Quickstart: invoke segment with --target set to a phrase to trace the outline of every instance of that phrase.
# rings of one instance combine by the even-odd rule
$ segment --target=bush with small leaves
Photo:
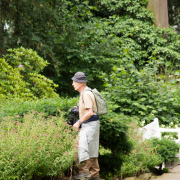
[[[5,58],[0,59],[0,71],[1,69],[0,76],[1,80],[0,83],[1,87],[0,88],[0,93],[1,97],[9,98],[16,97],[26,99],[49,98],[57,98],[58,96],[55,92],[55,88],[58,86],[52,82],[54,81],[48,79],[48,78],[38,73],[43,70],[43,69],[48,63],[41,58],[35,51],[21,47],[22,48],[7,50],[11,53],[3,57]]]

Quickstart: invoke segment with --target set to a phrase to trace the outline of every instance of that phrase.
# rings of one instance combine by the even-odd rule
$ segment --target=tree
[[[39,0],[35,2],[33,0],[26,2],[26,0],[17,1],[3,0],[0,5],[3,13],[1,13],[1,23],[3,28],[7,22],[9,26],[8,30],[3,29],[0,34],[7,34],[0,37],[3,38],[1,51],[5,54],[5,50],[9,47],[13,48],[21,45],[26,48],[31,48],[36,51],[42,57],[48,61],[49,65],[44,69],[43,74],[54,81],[58,85],[57,92],[62,96],[72,96],[76,94],[71,87],[71,79],[75,72],[80,71],[84,71],[88,77],[92,88],[95,87],[100,90],[104,90],[103,86],[114,65],[120,66],[120,60],[129,56],[135,66],[138,70],[142,69],[150,60],[162,60],[162,64],[159,68],[159,73],[168,74],[171,69],[174,73],[178,69],[180,57],[179,54],[179,36],[171,29],[156,29],[153,24],[154,20],[152,13],[146,9],[148,1],[142,0],[137,1],[129,0],[109,0],[105,1],[101,0],[98,1],[72,0],[61,1],[63,0],[45,1]],[[8,16],[5,15],[8,8]],[[105,78],[104,74],[108,75]]]
[[[16,48],[20,46],[27,48],[32,48],[37,50],[43,54],[47,55],[51,50],[51,46],[49,46],[53,44],[48,44],[50,41],[50,33],[53,33],[54,27],[53,25],[57,22],[57,14],[53,11],[56,0],[51,1],[37,0],[38,1],[30,0],[31,1],[23,0],[17,0],[13,1],[9,0],[2,0],[0,3],[0,21],[1,29],[0,34],[1,40],[1,44],[0,48],[1,52],[0,56],[5,53],[8,48]]]

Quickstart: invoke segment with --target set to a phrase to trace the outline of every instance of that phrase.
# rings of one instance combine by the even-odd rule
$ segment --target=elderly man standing
[[[100,128],[99,119],[95,112],[97,112],[97,107],[93,93],[92,93],[90,88],[86,86],[87,80],[85,74],[82,72],[77,72],[72,79],[73,80],[73,84],[74,89],[80,93],[79,106],[79,119],[73,126],[74,129],[79,130],[80,125],[82,126],[81,127],[79,135],[78,154],[80,166],[79,167],[79,174],[78,174],[72,178],[77,179],[81,179],[86,178],[89,180],[99,180],[99,172],[100,170],[97,157],[98,157],[99,145],[99,134]]]

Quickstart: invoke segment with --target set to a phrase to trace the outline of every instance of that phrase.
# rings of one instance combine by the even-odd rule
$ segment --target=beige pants
[[[91,158],[89,159],[84,161],[79,164],[79,173],[87,172],[89,171],[91,175],[91,177],[94,177],[92,178],[99,176],[99,172],[100,170],[98,160],[97,158]]]

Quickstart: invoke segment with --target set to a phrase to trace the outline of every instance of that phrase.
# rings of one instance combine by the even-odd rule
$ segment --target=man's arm
[[[82,123],[89,119],[90,117],[94,115],[94,113],[92,109],[93,108],[89,108],[88,107],[87,112],[81,119],[79,119]],[[78,130],[80,125],[81,124],[77,121],[73,126],[74,129]]]

